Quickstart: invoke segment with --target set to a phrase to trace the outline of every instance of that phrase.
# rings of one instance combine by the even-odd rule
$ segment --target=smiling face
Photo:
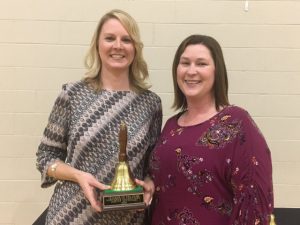
[[[179,62],[177,69],[177,82],[180,89],[185,96],[188,102],[191,100],[204,100],[202,99],[210,100],[214,100],[213,89],[214,82],[215,78],[215,65],[209,49],[205,46],[201,44],[195,44],[187,46],[180,57]]]
[[[128,72],[130,66],[133,61],[135,54],[135,50],[134,46],[133,41],[128,33],[121,23],[116,19],[108,19],[103,25],[100,33],[98,42],[99,50],[99,54],[102,64],[102,69],[104,70],[113,71]]]

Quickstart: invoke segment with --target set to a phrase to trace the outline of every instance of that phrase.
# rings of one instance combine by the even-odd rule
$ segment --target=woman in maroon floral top
[[[193,35],[186,38],[177,49],[173,64],[173,78],[175,94],[174,108],[181,110],[178,114],[172,117],[167,121],[150,161],[150,172],[154,185],[149,177],[143,184],[146,190],[155,194],[152,203],[154,208],[152,220],[152,225],[269,225],[270,215],[273,209],[272,170],[270,151],[263,136],[248,112],[241,108],[229,104],[228,97],[228,85],[226,68],[221,48],[217,41],[211,37],[200,35]]]

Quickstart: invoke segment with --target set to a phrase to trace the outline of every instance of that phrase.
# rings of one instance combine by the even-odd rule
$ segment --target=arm
[[[73,167],[59,160],[58,160],[51,164],[49,168],[48,166],[47,175],[60,180],[66,180],[78,183],[80,186],[85,196],[88,200],[93,208],[100,213],[101,209],[101,204],[95,191],[95,187],[101,190],[109,189],[110,187],[105,185],[101,183],[92,175],[90,173],[84,172]]]
[[[68,95],[66,90],[66,86],[63,86],[63,89],[60,94],[57,98],[55,102],[49,117],[48,122],[43,134],[41,142],[39,146],[36,154],[37,158],[36,165],[41,174],[41,178],[42,182],[41,185],[43,188],[48,187],[54,184],[58,180],[53,177],[48,175],[48,169],[55,161],[59,160],[64,162],[66,158],[67,154],[68,130],[69,126],[70,112],[69,100]]]
[[[67,149],[69,125],[71,114],[70,104],[66,86],[65,86],[56,100],[51,113],[40,144],[37,153],[37,169],[41,172],[42,180],[42,187],[47,187],[53,184],[58,180],[66,180],[78,183],[87,199],[88,199],[94,209],[100,212],[100,204],[95,193],[95,188],[105,189],[110,188],[98,182],[95,177],[88,173],[79,170],[65,163],[64,164],[67,154]]]
[[[272,174],[271,155],[265,140],[259,130],[250,116],[246,114],[242,121],[242,133],[240,138],[235,147],[233,154],[231,166],[231,183],[234,196],[233,203],[234,201],[233,211],[232,211],[230,224],[234,225],[237,224],[254,225],[252,224],[265,225],[269,224],[270,216],[273,209],[273,199]]]

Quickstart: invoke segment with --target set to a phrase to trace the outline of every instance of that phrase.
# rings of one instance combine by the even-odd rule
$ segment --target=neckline
[[[111,93],[136,93],[132,90],[114,90],[104,89],[99,90],[102,92]]]
[[[228,108],[228,106],[224,106],[221,110],[214,115],[209,118],[206,120],[196,124],[190,125],[185,126],[179,125],[178,121],[180,117],[185,111],[181,112],[178,115],[177,113],[176,120],[176,125],[181,128],[190,128],[198,126],[206,123],[217,117],[222,113]]]

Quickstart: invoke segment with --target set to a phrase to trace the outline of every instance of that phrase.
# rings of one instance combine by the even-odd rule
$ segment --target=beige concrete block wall
[[[97,22],[103,13],[114,8],[119,8],[127,11],[138,20],[145,46],[145,57],[150,67],[152,89],[161,96],[164,108],[164,120],[174,113],[170,108],[173,90],[171,76],[171,66],[175,49],[182,39],[193,33],[200,33],[214,36],[222,44],[229,72],[230,94],[231,103],[245,107],[251,113],[263,132],[271,149],[273,157],[275,198],[275,206],[280,207],[300,207],[300,115],[300,0],[249,0],[249,12],[244,11],[245,0],[86,0],[0,0],[0,189],[0,225],[18,225],[31,224],[47,205],[53,188],[40,189],[40,176],[35,167],[35,153],[53,103],[63,83],[80,79],[84,72],[83,59]]]

